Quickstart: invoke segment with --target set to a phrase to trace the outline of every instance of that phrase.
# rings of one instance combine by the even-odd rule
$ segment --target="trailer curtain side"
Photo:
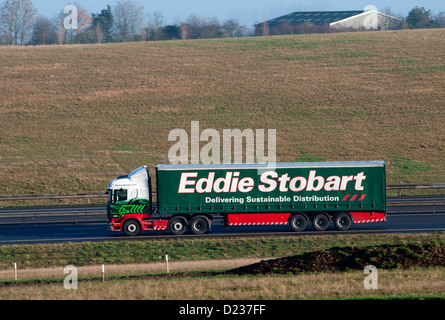
[[[362,161],[358,162],[287,163],[278,163],[272,166],[267,164],[174,165],[160,165],[156,166],[158,203],[158,210],[161,215],[207,213],[211,214],[238,213],[297,212],[372,211],[386,211],[385,171],[385,163],[381,161]]]

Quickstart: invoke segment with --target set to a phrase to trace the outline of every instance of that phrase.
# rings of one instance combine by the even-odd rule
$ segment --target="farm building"
[[[403,20],[374,10],[356,10],[352,11],[311,11],[295,12],[259,23],[255,25],[255,35],[262,35],[289,34],[298,33],[329,32],[335,31],[374,30],[393,30],[403,28]]]

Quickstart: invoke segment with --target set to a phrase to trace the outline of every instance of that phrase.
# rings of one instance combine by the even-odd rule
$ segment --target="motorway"
[[[158,231],[144,232],[136,237],[127,237],[120,233],[112,233],[107,231],[105,210],[103,206],[78,206],[74,207],[19,208],[10,209],[6,208],[0,208],[0,244],[23,244],[53,242],[69,242],[141,239],[147,240],[162,238],[228,236],[279,235],[287,235],[292,236],[318,234],[322,233],[313,230],[309,223],[305,232],[299,233],[291,232],[288,225],[280,226],[243,226],[223,228],[221,221],[216,220],[212,226],[212,232],[207,234],[198,236],[189,234],[178,236],[171,235],[168,231]],[[383,222],[360,224],[355,224],[347,231],[341,232],[336,230],[332,224],[323,234],[382,233],[396,233],[445,232],[445,198],[440,198],[427,198],[389,199],[387,204],[388,210],[387,222]],[[402,201],[409,201],[410,205],[403,205]]]

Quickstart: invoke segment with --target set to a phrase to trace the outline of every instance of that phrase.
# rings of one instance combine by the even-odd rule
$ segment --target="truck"
[[[156,166],[156,193],[153,189],[152,181],[147,166],[139,167],[129,174],[112,180],[107,188],[108,197],[107,208],[108,230],[114,232],[123,232],[129,236],[136,236],[142,231],[157,231],[166,230],[176,235],[182,235],[188,231],[193,234],[203,234],[211,231],[212,223],[218,219],[225,227],[271,225],[288,225],[291,231],[302,232],[311,224],[313,229],[324,232],[332,221],[336,229],[343,231],[348,229],[354,224],[386,221],[386,182],[384,161],[344,161],[342,162],[308,162],[261,164],[168,164]],[[157,202],[152,201],[157,195]]]

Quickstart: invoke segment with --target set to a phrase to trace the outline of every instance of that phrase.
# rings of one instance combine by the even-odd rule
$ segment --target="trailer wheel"
[[[209,227],[207,218],[203,216],[197,216],[192,218],[189,224],[190,231],[194,234],[203,234],[207,232],[208,228]]]
[[[320,213],[314,216],[312,220],[312,224],[316,231],[324,231],[328,228],[329,224],[329,218],[326,214]]]
[[[334,219],[334,224],[337,229],[341,231],[344,231],[349,229],[352,224],[352,219],[350,215],[346,213],[342,212],[336,215]]]
[[[124,221],[123,229],[124,233],[128,236],[135,236],[139,234],[140,230],[140,226],[137,220],[131,219]]]
[[[173,234],[177,235],[181,235],[185,233],[187,225],[187,222],[185,218],[181,217],[178,217],[171,219],[169,223],[169,229]]]
[[[292,230],[292,231],[299,232],[303,231],[306,229],[307,225],[307,221],[306,217],[301,214],[293,214],[289,220],[289,224]]]

